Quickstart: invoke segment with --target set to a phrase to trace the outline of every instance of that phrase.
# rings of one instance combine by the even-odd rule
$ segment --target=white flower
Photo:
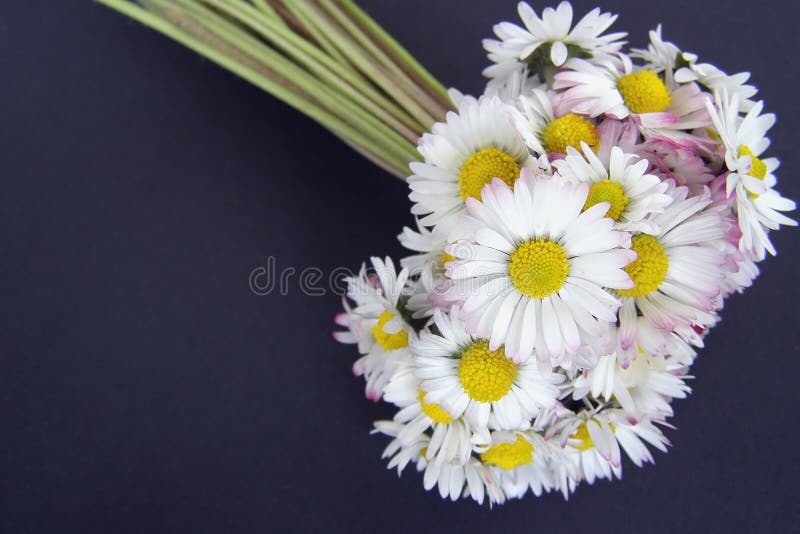
[[[740,114],[739,96],[735,94],[729,97],[725,91],[715,93],[714,104],[708,102],[708,109],[723,145],[726,168],[730,171],[726,183],[726,195],[736,194],[736,210],[742,235],[739,248],[749,254],[751,259],[758,261],[765,257],[766,251],[775,256],[776,251],[769,238],[768,231],[779,229],[781,224],[795,226],[796,222],[780,212],[795,210],[795,203],[781,196],[774,188],[777,182],[774,172],[780,164],[776,158],[760,158],[771,142],[765,135],[776,120],[773,114],[762,114],[763,100],[756,103],[743,118]]]
[[[506,357],[502,348],[490,349],[487,341],[475,338],[466,333],[463,322],[458,318],[458,307],[449,312],[434,311],[434,322],[439,334],[423,331],[411,347],[414,358],[415,373],[421,380],[420,388],[427,393],[422,400],[426,403],[439,405],[454,419],[464,416],[473,428],[479,431],[488,427],[512,430],[526,428],[541,409],[549,409],[555,406],[559,390],[557,386],[563,379],[562,375],[552,373],[549,368],[540,369],[536,362],[517,364]]]
[[[572,383],[573,390],[572,397],[578,401],[589,395],[598,402],[609,402],[616,401],[627,414],[636,417],[644,415],[651,416],[669,416],[673,414],[670,403],[675,398],[685,398],[691,389],[683,382],[688,368],[681,363],[664,357],[641,354],[626,367],[622,366],[615,354],[611,353],[598,359],[597,364],[591,368],[584,369]]]
[[[691,134],[690,130],[710,126],[710,120],[705,106],[706,98],[696,83],[668,83],[652,69],[635,67],[628,56],[619,53],[615,58],[597,62],[591,62],[576,58],[568,61],[564,69],[555,75],[554,89],[565,90],[560,96],[558,113],[569,112],[597,117],[604,114],[616,119],[633,118],[646,138],[663,137],[693,147],[700,147],[713,143],[708,139]]]
[[[646,173],[649,162],[632,154],[627,154],[615,146],[611,151],[607,167],[587,144],[581,143],[583,154],[571,147],[567,148],[567,155],[565,159],[553,162],[555,167],[563,178],[576,183],[584,182],[590,184],[586,207],[602,202],[609,202],[610,206],[606,216],[616,220],[616,229],[621,230],[654,233],[659,229],[648,218],[652,213],[661,212],[671,202],[671,198],[664,193],[668,186],[657,177]]]
[[[483,43],[489,58],[495,64],[484,70],[484,75],[491,78],[502,78],[516,71],[522,66],[529,65],[535,69],[546,66],[553,67],[561,67],[569,56],[590,57],[613,53],[619,50],[624,43],[619,41],[626,33],[617,33],[602,35],[618,17],[609,13],[601,13],[597,7],[586,15],[572,27],[573,11],[569,2],[561,2],[556,9],[548,7],[543,10],[541,19],[527,3],[521,1],[518,5],[518,11],[525,28],[509,22],[502,22],[494,26],[494,31],[499,40],[487,39]]]
[[[639,317],[647,321],[665,337],[674,331],[685,339],[695,340],[694,327],[707,328],[716,322],[716,310],[724,276],[723,267],[725,257],[715,244],[726,237],[728,226],[722,214],[724,206],[713,205],[708,194],[688,198],[688,188],[670,186],[669,194],[674,200],[664,211],[653,215],[652,219],[659,229],[657,235],[639,234],[633,236],[631,247],[637,254],[637,259],[625,268],[634,282],[634,288],[616,290],[624,301],[619,311],[619,342],[622,351],[629,351],[642,344]]]
[[[597,128],[592,121],[584,117],[570,113],[556,117],[554,109],[555,104],[558,100],[557,94],[552,91],[534,89],[526,95],[520,96],[518,100],[518,109],[511,113],[519,133],[534,153],[543,157],[539,167],[549,171],[549,160],[543,156],[551,153],[565,154],[567,147],[579,147],[581,142],[585,142],[596,150],[599,146],[600,140]]]
[[[598,321],[614,322],[619,302],[602,288],[629,288],[633,284],[622,268],[635,258],[635,253],[618,247],[629,245],[629,234],[612,230],[615,221],[605,216],[610,204],[603,202],[583,210],[589,191],[589,183],[573,184],[556,177],[536,179],[524,172],[512,190],[498,179],[484,189],[481,202],[471,198],[467,204],[475,234],[474,240],[446,247],[447,252],[461,259],[447,263],[447,275],[454,279],[475,279],[480,285],[474,293],[465,296],[462,314],[470,333],[490,340],[490,349],[494,350],[505,344],[506,354],[516,361],[525,361],[536,351],[541,359],[562,359],[566,352],[575,354],[581,346],[582,331],[595,336],[602,332]]]
[[[549,464],[551,458],[561,459],[558,455],[553,453],[554,448],[561,449],[556,445],[549,443],[535,431],[494,431],[491,437],[491,442],[484,446],[476,447],[482,463],[488,467],[502,486],[507,498],[522,498],[529,489],[535,496],[540,496],[545,492],[551,491],[556,485]]]
[[[357,343],[361,357],[353,364],[353,371],[356,376],[364,376],[366,380],[366,396],[376,402],[381,399],[384,387],[388,382],[391,375],[400,363],[409,358],[408,348],[409,338],[415,338],[414,329],[404,321],[398,307],[399,299],[406,286],[408,271],[404,269],[398,274],[390,258],[384,260],[374,257],[370,259],[375,271],[375,275],[369,275],[364,265],[358,276],[348,278],[348,297],[356,303],[356,307],[352,309],[347,300],[343,299],[345,312],[336,316],[336,323],[348,330],[333,333],[336,340],[343,343]]]
[[[727,91],[730,95],[737,94],[740,100],[741,108],[745,111],[749,111],[756,103],[750,99],[757,94],[757,90],[754,86],[746,84],[750,76],[747,72],[732,75],[728,75],[713,64],[705,63],[697,63],[698,56],[688,52],[683,52],[674,44],[662,39],[662,28],[659,24],[656,29],[649,32],[650,42],[647,49],[632,49],[631,56],[642,59],[648,63],[647,67],[652,69],[659,73],[663,73],[668,82],[682,83],[696,82],[711,91]]]
[[[535,165],[522,138],[518,135],[510,116],[510,108],[498,98],[483,97],[478,100],[466,97],[460,102],[459,113],[448,112],[446,122],[434,124],[431,132],[423,135],[418,149],[424,158],[424,163],[415,162],[410,165],[413,175],[407,179],[411,190],[409,197],[414,204],[412,213],[421,217],[420,223],[427,226],[442,224],[445,231],[457,222],[457,215],[464,211],[464,201],[468,198],[478,198],[482,187],[495,177],[501,179],[511,186],[517,178],[522,168]]]
[[[663,421],[646,417],[636,419],[619,410],[609,409],[593,414],[585,412],[580,413],[567,425],[563,435],[567,437],[566,442],[588,483],[593,484],[596,479],[606,479],[621,478],[622,473],[621,460],[621,448],[628,456],[637,467],[641,467],[644,463],[653,463],[653,458],[645,443],[665,452],[669,441],[653,423]]]
[[[491,505],[504,502],[506,498],[498,481],[489,469],[476,459],[471,457],[465,464],[435,460],[428,461],[422,453],[430,444],[430,437],[426,434],[421,434],[411,443],[403,444],[396,436],[403,430],[404,425],[392,422],[383,422],[376,426],[375,431],[395,438],[385,448],[382,457],[389,458],[388,469],[396,468],[399,476],[409,463],[415,463],[418,471],[424,471],[423,484],[427,492],[437,486],[441,498],[449,498],[454,501],[461,497],[470,497],[481,505],[487,496]]]
[[[401,446],[406,447],[416,442],[420,436],[432,430],[430,441],[426,448],[424,456],[429,462],[435,458],[440,461],[448,462],[455,461],[461,464],[466,464],[471,455],[474,442],[488,442],[488,435],[482,438],[481,434],[474,436],[468,423],[462,419],[455,419],[437,404],[424,402],[425,393],[420,387],[420,381],[415,375],[410,361],[398,367],[385,388],[384,400],[401,408],[392,420],[401,426],[395,434]],[[379,421],[374,424],[378,430],[389,422]]]

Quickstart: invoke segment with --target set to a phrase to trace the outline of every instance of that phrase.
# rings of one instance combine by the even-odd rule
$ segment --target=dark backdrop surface
[[[672,451],[642,470],[627,464],[623,481],[581,487],[568,503],[556,495],[514,502],[490,512],[469,502],[450,503],[422,490],[420,477],[410,469],[399,481],[379,457],[387,439],[368,435],[372,421],[391,412],[363,400],[362,381],[351,377],[354,348],[333,343],[330,334],[338,297],[306,297],[293,285],[288,295],[257,296],[248,289],[248,274],[274,255],[278,267],[356,268],[370,254],[402,254],[394,236],[410,219],[405,185],[370,165],[308,119],[174,43],[93,3],[28,1],[6,5],[0,22],[0,173],[2,180],[0,227],[0,532],[245,532],[342,530],[397,532],[668,532],[798,532],[796,382],[798,374],[798,232],[789,228],[774,237],[781,255],[765,261],[755,290],[731,299],[696,366],[693,397],[677,402]],[[608,0],[603,7],[622,14],[616,28],[630,30],[632,43],[643,45],[648,29],[663,21],[668,38],[731,71],[751,70],[770,111],[779,112],[771,153],[783,159],[781,191],[800,200],[796,50],[799,46],[796,19],[785,1],[673,0],[668,3]],[[516,18],[514,2],[363,0],[363,5],[446,83],[478,93],[485,59],[479,43],[496,21]],[[575,13],[585,13],[595,2],[578,0]]]

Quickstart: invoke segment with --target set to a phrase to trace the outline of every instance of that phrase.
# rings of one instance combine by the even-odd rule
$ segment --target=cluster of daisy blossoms
[[[651,32],[648,48],[623,51],[622,33],[605,33],[616,17],[596,9],[575,23],[569,2],[539,14],[525,3],[518,4],[523,26],[505,22],[494,27],[497,38],[484,41],[492,64],[484,73],[490,78],[485,94],[477,99],[451,91],[457,109],[420,139],[421,162],[412,163],[409,183],[417,229],[405,228],[398,239],[412,254],[401,260],[399,273],[390,259],[372,258],[372,267],[351,278],[337,340],[359,345],[354,372],[366,379],[366,397],[397,406],[393,420],[375,422],[375,431],[392,438],[385,452],[389,467],[401,471],[411,462],[422,472],[425,489],[437,488],[443,498],[496,502],[555,490],[567,497],[580,482],[621,477],[623,451],[637,467],[652,461],[651,448],[665,451],[669,443],[662,431],[672,413],[671,400],[688,395],[688,371],[728,296],[751,285],[766,254],[776,254],[769,233],[794,222],[783,214],[796,206],[775,191],[777,159],[765,156],[775,115],[765,114],[746,73],[729,75],[662,38],[661,27]]]

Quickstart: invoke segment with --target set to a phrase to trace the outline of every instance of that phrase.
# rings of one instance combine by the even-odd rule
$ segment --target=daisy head
[[[555,9],[549,7],[544,9],[541,18],[530,5],[524,2],[518,4],[519,15],[525,27],[508,22],[502,22],[494,26],[494,31],[498,39],[486,39],[483,43],[489,58],[495,64],[484,71],[484,75],[491,78],[503,77],[522,67],[539,74],[542,78],[564,64],[569,57],[594,57],[617,52],[625,42],[619,41],[627,35],[623,33],[603,34],[618,17],[609,13],[601,13],[598,7],[592,10],[573,26],[573,12],[571,4],[565,1],[560,3]]]
[[[613,118],[622,119],[630,116],[636,122],[645,138],[667,138],[684,145],[694,147],[709,144],[710,140],[691,134],[692,130],[708,126],[710,122],[706,108],[706,97],[696,83],[678,84],[651,68],[642,68],[634,66],[629,57],[622,53],[613,58],[598,62],[591,62],[580,59],[572,59],[565,65],[565,69],[555,75],[554,88],[564,90],[560,97],[559,111],[583,114],[595,117],[605,114]]]
[[[776,251],[768,236],[768,231],[779,229],[781,224],[795,226],[796,222],[780,212],[795,210],[795,202],[781,196],[774,188],[777,183],[774,173],[780,162],[775,158],[761,158],[771,143],[766,134],[775,122],[774,114],[762,114],[763,102],[759,101],[743,117],[740,113],[739,96],[722,91],[715,93],[714,103],[708,102],[708,109],[721,140],[725,164],[729,172],[726,181],[726,193],[729,197],[735,194],[736,201],[735,206],[742,237],[739,246],[753,260],[762,260],[768,252],[774,255]]]
[[[559,446],[547,441],[536,430],[526,431],[496,431],[492,433],[490,443],[475,448],[482,463],[488,467],[502,486],[507,498],[521,498],[529,491],[538,497],[558,486],[549,464],[556,462],[563,462],[568,459],[561,457],[561,451]]]
[[[693,327],[705,328],[717,322],[715,312],[724,277],[723,267],[726,258],[716,245],[716,241],[724,239],[728,229],[721,207],[713,204],[708,194],[688,198],[688,188],[671,185],[668,193],[674,201],[661,213],[654,214],[651,218],[659,229],[656,234],[637,233],[632,237],[631,248],[637,255],[636,260],[624,268],[634,282],[633,288],[615,290],[624,301],[619,316],[621,350],[628,350],[642,344],[638,338],[639,316],[665,335],[681,331],[685,337],[694,332]]]
[[[490,505],[503,503],[506,498],[498,481],[490,470],[474,457],[470,457],[465,463],[454,461],[445,461],[435,458],[431,460],[426,458],[425,452],[431,442],[431,437],[424,433],[409,443],[401,442],[397,435],[405,428],[403,424],[388,421],[377,423],[374,432],[385,434],[393,438],[384,450],[382,457],[389,460],[387,469],[396,469],[399,476],[410,463],[415,464],[417,470],[423,472],[423,485],[427,492],[437,487],[441,498],[449,498],[454,501],[461,497],[471,498],[481,505],[487,497]]]
[[[583,334],[600,335],[600,321],[614,322],[619,301],[606,292],[604,288],[631,288],[633,282],[622,268],[635,258],[635,253],[619,247],[628,246],[630,234],[613,230],[615,221],[604,216],[611,205],[607,201],[586,207],[590,187],[588,183],[573,184],[558,177],[535,178],[524,172],[513,191],[499,179],[484,189],[481,202],[471,199],[467,202],[469,215],[464,222],[474,227],[474,239],[445,248],[460,260],[447,263],[447,275],[453,279],[474,279],[477,287],[474,292],[465,296],[461,314],[470,333],[489,340],[490,351],[505,345],[505,353],[515,361],[525,361],[536,351],[542,360],[561,360],[566,353],[574,354],[580,349]]]
[[[585,143],[597,152],[600,141],[598,131],[593,121],[573,113],[569,113],[556,117],[554,107],[558,97],[556,92],[536,89],[525,95],[520,96],[518,102],[518,110],[514,110],[512,115],[520,133],[529,148],[538,155],[555,154],[565,154],[568,147],[580,147],[581,143]]]
[[[495,177],[512,187],[524,167],[535,165],[522,138],[518,135],[510,115],[510,108],[498,98],[482,97],[481,99],[463,98],[458,113],[449,112],[445,122],[434,124],[431,133],[424,134],[417,150],[424,156],[424,163],[414,162],[410,167],[414,174],[407,179],[411,190],[409,197],[414,203],[412,213],[421,216],[420,222],[427,226],[457,222],[457,215],[464,211],[465,200],[469,198],[479,198],[481,188]]]
[[[434,332],[423,331],[419,339],[411,347],[414,358],[415,373],[420,380],[420,389],[425,392],[422,403],[439,405],[453,419],[464,417],[471,426],[479,431],[488,427],[514,430],[528,427],[532,419],[543,409],[549,409],[555,406],[559,390],[558,385],[564,377],[551,372],[549,368],[540,368],[537,362],[518,364],[507,358],[502,347],[491,350],[488,341],[473,337],[464,330],[464,323],[458,318],[459,308],[454,308],[448,313],[438,310],[434,312]]]
[[[590,184],[589,192],[583,210],[601,202],[608,202],[610,206],[606,215],[615,221],[617,229],[622,230],[654,233],[658,230],[648,218],[651,213],[660,212],[671,202],[671,198],[664,193],[668,186],[657,177],[646,173],[649,165],[648,161],[631,154],[626,154],[618,147],[612,148],[607,166],[602,162],[589,146],[583,143],[581,147],[582,153],[570,147],[565,158],[554,163],[560,175],[571,182]]]
[[[347,299],[342,299],[345,311],[336,316],[335,322],[346,329],[334,333],[334,338],[339,342],[357,344],[361,356],[353,365],[353,373],[366,379],[366,397],[376,402],[382,398],[384,388],[397,366],[409,357],[408,348],[409,340],[415,337],[415,330],[403,317],[401,309],[401,297],[407,289],[408,269],[403,269],[398,274],[390,257],[383,260],[374,256],[371,260],[374,271],[369,274],[364,264],[358,275],[347,279],[348,287],[347,297],[356,304],[353,308]]]
[[[484,433],[473,434],[468,423],[462,418],[454,418],[438,404],[425,402],[426,392],[420,388],[420,380],[415,374],[411,362],[407,361],[395,371],[385,389],[384,400],[401,408],[393,418],[393,423],[397,426],[396,437],[402,447],[406,447],[416,443],[423,434],[429,435],[430,439],[423,454],[427,460],[455,461],[465,465],[471,455],[474,443],[484,443],[488,441],[488,435]],[[386,421],[379,421],[375,423],[377,430],[390,422]]]
[[[750,77],[750,73],[745,72],[729,75],[711,63],[698,63],[698,55],[683,51],[673,43],[663,39],[661,24],[656,29],[649,32],[650,42],[647,49],[633,49],[631,56],[645,61],[646,67],[663,74],[669,85],[673,82],[681,84],[696,82],[711,92],[725,90],[731,95],[736,94],[740,100],[741,106],[744,111],[751,109],[756,103],[750,99],[757,94],[757,89],[753,86],[746,83]]]

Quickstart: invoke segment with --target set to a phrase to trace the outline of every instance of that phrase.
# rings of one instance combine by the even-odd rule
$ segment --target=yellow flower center
[[[494,147],[488,147],[473,154],[462,164],[459,174],[459,182],[461,197],[466,200],[469,196],[480,200],[481,189],[494,178],[500,178],[511,188],[520,174],[520,166],[513,157],[501,150]]]
[[[371,330],[379,346],[385,351],[390,351],[400,349],[408,346],[408,332],[404,329],[392,334],[385,332],[384,327],[390,320],[394,318],[394,314],[385,309],[380,315],[377,323]]]
[[[631,249],[637,253],[637,257],[634,261],[623,268],[628,273],[635,285],[630,289],[620,289],[616,292],[625,297],[640,297],[648,294],[656,290],[666,277],[669,265],[669,259],[662,245],[652,236],[645,234],[639,234],[632,237]]]
[[[601,202],[609,202],[610,206],[606,216],[613,219],[614,221],[618,221],[627,206],[629,201],[620,183],[606,179],[602,181],[591,185],[586,201],[583,207],[583,212]]]
[[[444,424],[448,424],[453,421],[452,417],[443,409],[441,408],[439,404],[433,403],[425,403],[423,399],[424,399],[426,392],[422,390],[418,390],[418,400],[422,410],[430,419],[436,423]]]
[[[506,470],[510,470],[520,466],[532,463],[533,459],[534,446],[526,439],[518,434],[516,442],[508,442],[500,443],[492,446],[485,452],[480,455],[482,461],[486,464],[494,465]]]
[[[518,366],[511,360],[507,358],[502,347],[495,351],[490,351],[488,342],[480,341],[474,343],[462,352],[458,370],[458,376],[462,387],[470,399],[479,402],[493,402],[501,399],[509,392],[517,374]]]
[[[551,121],[542,133],[542,140],[546,150],[550,152],[566,154],[567,147],[573,147],[579,149],[581,141],[586,142],[595,152],[599,144],[599,137],[596,129],[592,122],[581,116],[571,113]]]
[[[748,174],[753,177],[763,180],[767,174],[767,166],[762,160],[755,156],[751,149],[743,144],[738,147],[738,157],[749,156],[752,162],[750,170]]]
[[[440,262],[442,266],[445,266],[447,262],[458,260],[458,258],[448,253],[443,251],[440,258]]]
[[[580,426],[572,437],[572,439],[576,439],[581,441],[581,443],[577,445],[573,444],[572,447],[581,451],[585,451],[595,447],[589,433],[586,422]]]
[[[572,443],[572,447],[581,451],[586,451],[594,447],[594,444],[588,430],[587,423],[583,423],[571,437],[573,439],[579,440],[582,442],[576,445]],[[613,432],[615,432],[615,428],[613,424],[609,424],[609,426]]]
[[[562,247],[550,241],[542,240],[531,240],[520,245],[515,252],[511,254],[509,262],[509,274],[513,284],[523,294],[536,299],[542,299],[558,291],[563,285],[566,280],[569,270],[569,262],[566,254]]]
[[[667,109],[671,102],[671,95],[664,83],[653,70],[644,70],[639,72],[628,74],[620,78],[617,83],[617,87],[624,100],[625,105],[634,113],[646,113],[661,112]]]

